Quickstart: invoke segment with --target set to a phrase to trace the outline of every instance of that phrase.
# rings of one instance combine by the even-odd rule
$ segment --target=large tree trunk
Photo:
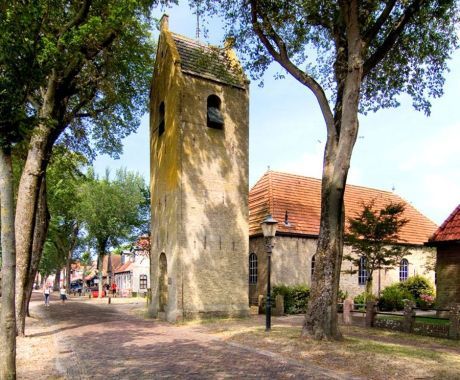
[[[57,270],[56,268],[55,278],[53,286],[53,290],[55,291],[59,291],[60,289],[61,273],[61,269],[63,268],[58,268]]]
[[[73,253],[76,246],[78,237],[79,229],[79,224],[75,223],[72,230],[72,235],[68,253],[66,267],[66,287],[68,291],[70,291],[71,277],[71,264],[73,256]]]
[[[46,181],[44,177],[41,184],[38,200],[38,208],[36,213],[36,217],[33,240],[32,254],[28,279],[26,287],[27,296],[26,303],[27,316],[30,316],[29,311],[29,305],[34,283],[37,273],[47,235],[49,225],[50,217],[47,204]],[[25,326],[25,315],[24,319],[18,322],[22,323],[22,326]]]
[[[339,287],[343,248],[344,216],[344,192],[353,148],[356,140],[358,129],[358,108],[363,66],[362,57],[362,41],[360,35],[358,19],[358,5],[357,0],[353,0],[349,2],[343,2],[348,56],[346,64],[347,70],[344,76],[338,79],[339,92],[335,109],[335,129],[329,128],[324,158],[321,200],[321,221],[316,256],[314,275],[308,307],[302,332],[302,336],[310,336],[316,339],[341,339],[341,334],[338,327],[337,310],[337,298]]]
[[[33,235],[35,228],[36,214],[38,206],[38,195],[51,152],[54,143],[63,129],[62,123],[65,107],[57,103],[56,92],[58,81],[54,73],[49,77],[43,102],[38,115],[43,121],[34,130],[30,140],[27,157],[21,177],[18,190],[15,219],[16,245],[16,318],[19,323],[18,334],[23,336],[25,327],[22,321],[25,317],[27,294],[27,282],[30,271],[32,253]]]
[[[33,236],[35,228],[36,216],[38,205],[38,197],[46,166],[46,162],[48,139],[49,134],[44,126],[35,132],[31,139],[28,155],[20,181],[19,185],[16,209],[16,214],[15,227],[17,232],[16,239],[17,263],[16,273],[17,277],[16,290],[16,312],[18,327],[18,335],[24,336],[24,325],[26,305],[28,276],[31,271]]]
[[[102,292],[103,286],[102,282],[103,276],[103,262],[104,254],[104,250],[101,254],[101,252],[99,252],[98,257],[98,298],[102,298]]]
[[[2,263],[2,295],[0,321],[0,345],[1,349],[0,356],[0,379],[16,379],[16,331],[15,308],[15,267],[16,263],[15,246],[14,211],[13,181],[11,151],[7,148],[0,148],[0,196]]]

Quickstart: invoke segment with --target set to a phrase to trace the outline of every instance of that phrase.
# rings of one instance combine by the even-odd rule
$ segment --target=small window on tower
[[[164,132],[165,130],[165,107],[164,102],[161,102],[159,109],[159,122],[158,131],[160,137]]]
[[[223,129],[224,124],[224,120],[221,111],[221,101],[219,97],[215,95],[210,95],[207,100],[207,126],[210,128],[219,129]]]

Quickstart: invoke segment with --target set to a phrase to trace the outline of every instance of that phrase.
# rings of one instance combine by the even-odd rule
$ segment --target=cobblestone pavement
[[[328,379],[344,379],[343,375],[316,366],[285,359],[277,353],[262,351],[227,342],[192,326],[182,325],[178,326],[155,320],[147,320],[130,313],[134,305],[113,303],[83,302],[72,299],[64,305],[54,301],[48,309],[38,301],[31,302],[31,312],[41,317],[47,327],[43,329],[42,335],[53,335],[58,348],[57,369],[66,379],[151,379],[174,378],[199,379]]]

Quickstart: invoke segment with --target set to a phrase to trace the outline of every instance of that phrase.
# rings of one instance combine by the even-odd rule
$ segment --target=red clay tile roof
[[[249,235],[251,236],[261,233],[260,222],[270,213],[278,222],[278,231],[284,233],[318,236],[319,230],[321,209],[320,205],[321,197],[321,180],[298,175],[269,171],[254,185],[249,194]],[[353,217],[361,211],[363,203],[374,200],[376,209],[384,206],[391,202],[402,202],[406,205],[403,217],[410,221],[400,231],[400,242],[403,243],[420,245],[427,241],[437,228],[436,224],[423,215],[407,202],[394,193],[375,189],[351,185],[347,185],[345,193],[345,211],[346,217]],[[284,224],[286,210],[288,214],[288,225]]]
[[[430,240],[432,242],[439,242],[460,240],[460,203],[456,208],[443,223],[436,231]]]
[[[129,261],[123,264],[114,271],[116,273],[128,272],[132,270],[132,263],[133,262]]]

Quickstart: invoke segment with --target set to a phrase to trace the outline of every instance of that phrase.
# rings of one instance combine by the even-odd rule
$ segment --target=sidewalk
[[[72,297],[64,306],[54,299],[48,309],[44,307],[39,296],[35,295],[31,304],[31,314],[40,317],[36,320],[28,319],[26,338],[19,343],[20,351],[24,350],[25,345],[35,344],[38,352],[30,352],[29,365],[33,363],[38,372],[23,369],[24,359],[19,362],[19,379],[56,378],[65,379],[150,379],[155,378],[218,379],[228,378],[279,379],[345,379],[344,375],[314,365],[283,358],[279,353],[249,348],[239,343],[228,343],[198,325],[173,325],[155,320],[147,320],[132,314],[137,305],[115,302],[110,305],[96,301],[80,300]]]

